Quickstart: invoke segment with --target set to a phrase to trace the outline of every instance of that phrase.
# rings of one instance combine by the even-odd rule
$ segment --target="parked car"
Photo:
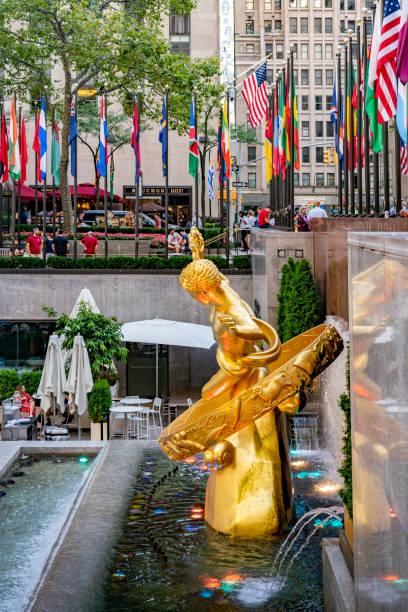
[[[100,225],[101,220],[103,224],[104,210],[90,210],[83,213],[78,226],[80,228],[91,228],[96,225]],[[142,223],[142,227],[154,227],[155,225],[154,221],[144,213],[142,211],[139,215]],[[113,213],[114,217],[124,217],[127,213],[127,211],[108,211]]]

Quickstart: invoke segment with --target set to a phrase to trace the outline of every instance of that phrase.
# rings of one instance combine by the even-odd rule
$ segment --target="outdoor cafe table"
[[[111,407],[110,412],[114,414],[123,414],[124,416],[124,438],[128,440],[128,414],[135,414],[137,411],[135,406],[120,405],[116,405]]]

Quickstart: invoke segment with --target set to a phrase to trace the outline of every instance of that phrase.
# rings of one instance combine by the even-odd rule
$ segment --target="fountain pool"
[[[214,532],[204,523],[203,516],[208,465],[192,457],[190,463],[174,464],[157,452],[144,456],[135,484],[131,501],[123,527],[122,537],[117,545],[105,591],[104,611],[115,612],[136,609],[155,612],[215,610],[312,610],[316,612],[322,609],[321,537],[335,537],[341,524],[334,516],[329,519],[325,516],[313,518],[297,539],[293,547],[282,563],[278,572],[270,573],[285,536],[266,541],[247,541],[228,538]],[[337,494],[339,484],[328,452],[292,450],[291,455],[298,518],[315,508],[338,506],[340,501]],[[318,533],[311,537],[303,553],[290,563],[315,528]]]
[[[0,479],[0,611],[5,612],[16,612],[24,609],[28,603],[32,592],[40,577],[43,568],[68,515],[76,496],[92,466],[94,458],[90,456],[50,456],[38,455],[33,462],[32,457],[17,461],[13,465]]]

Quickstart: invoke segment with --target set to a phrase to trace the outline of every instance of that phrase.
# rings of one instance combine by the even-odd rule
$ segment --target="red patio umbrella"
[[[94,184],[90,183],[82,183],[77,186],[77,198],[82,199],[95,200],[96,197]],[[125,200],[116,194],[113,195],[113,201],[116,202],[125,203]],[[101,202],[104,198],[104,190],[100,188],[99,195]],[[74,194],[74,187],[70,187],[70,192],[72,197]],[[56,192],[56,197],[61,197],[61,193],[59,189]]]

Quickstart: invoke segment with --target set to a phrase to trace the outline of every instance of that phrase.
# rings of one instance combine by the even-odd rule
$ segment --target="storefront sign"
[[[142,196],[150,195],[165,196],[165,186],[147,186],[142,188]],[[191,187],[185,187],[169,186],[169,195],[189,195],[193,192]],[[136,186],[124,186],[124,197],[135,197],[136,190]]]

